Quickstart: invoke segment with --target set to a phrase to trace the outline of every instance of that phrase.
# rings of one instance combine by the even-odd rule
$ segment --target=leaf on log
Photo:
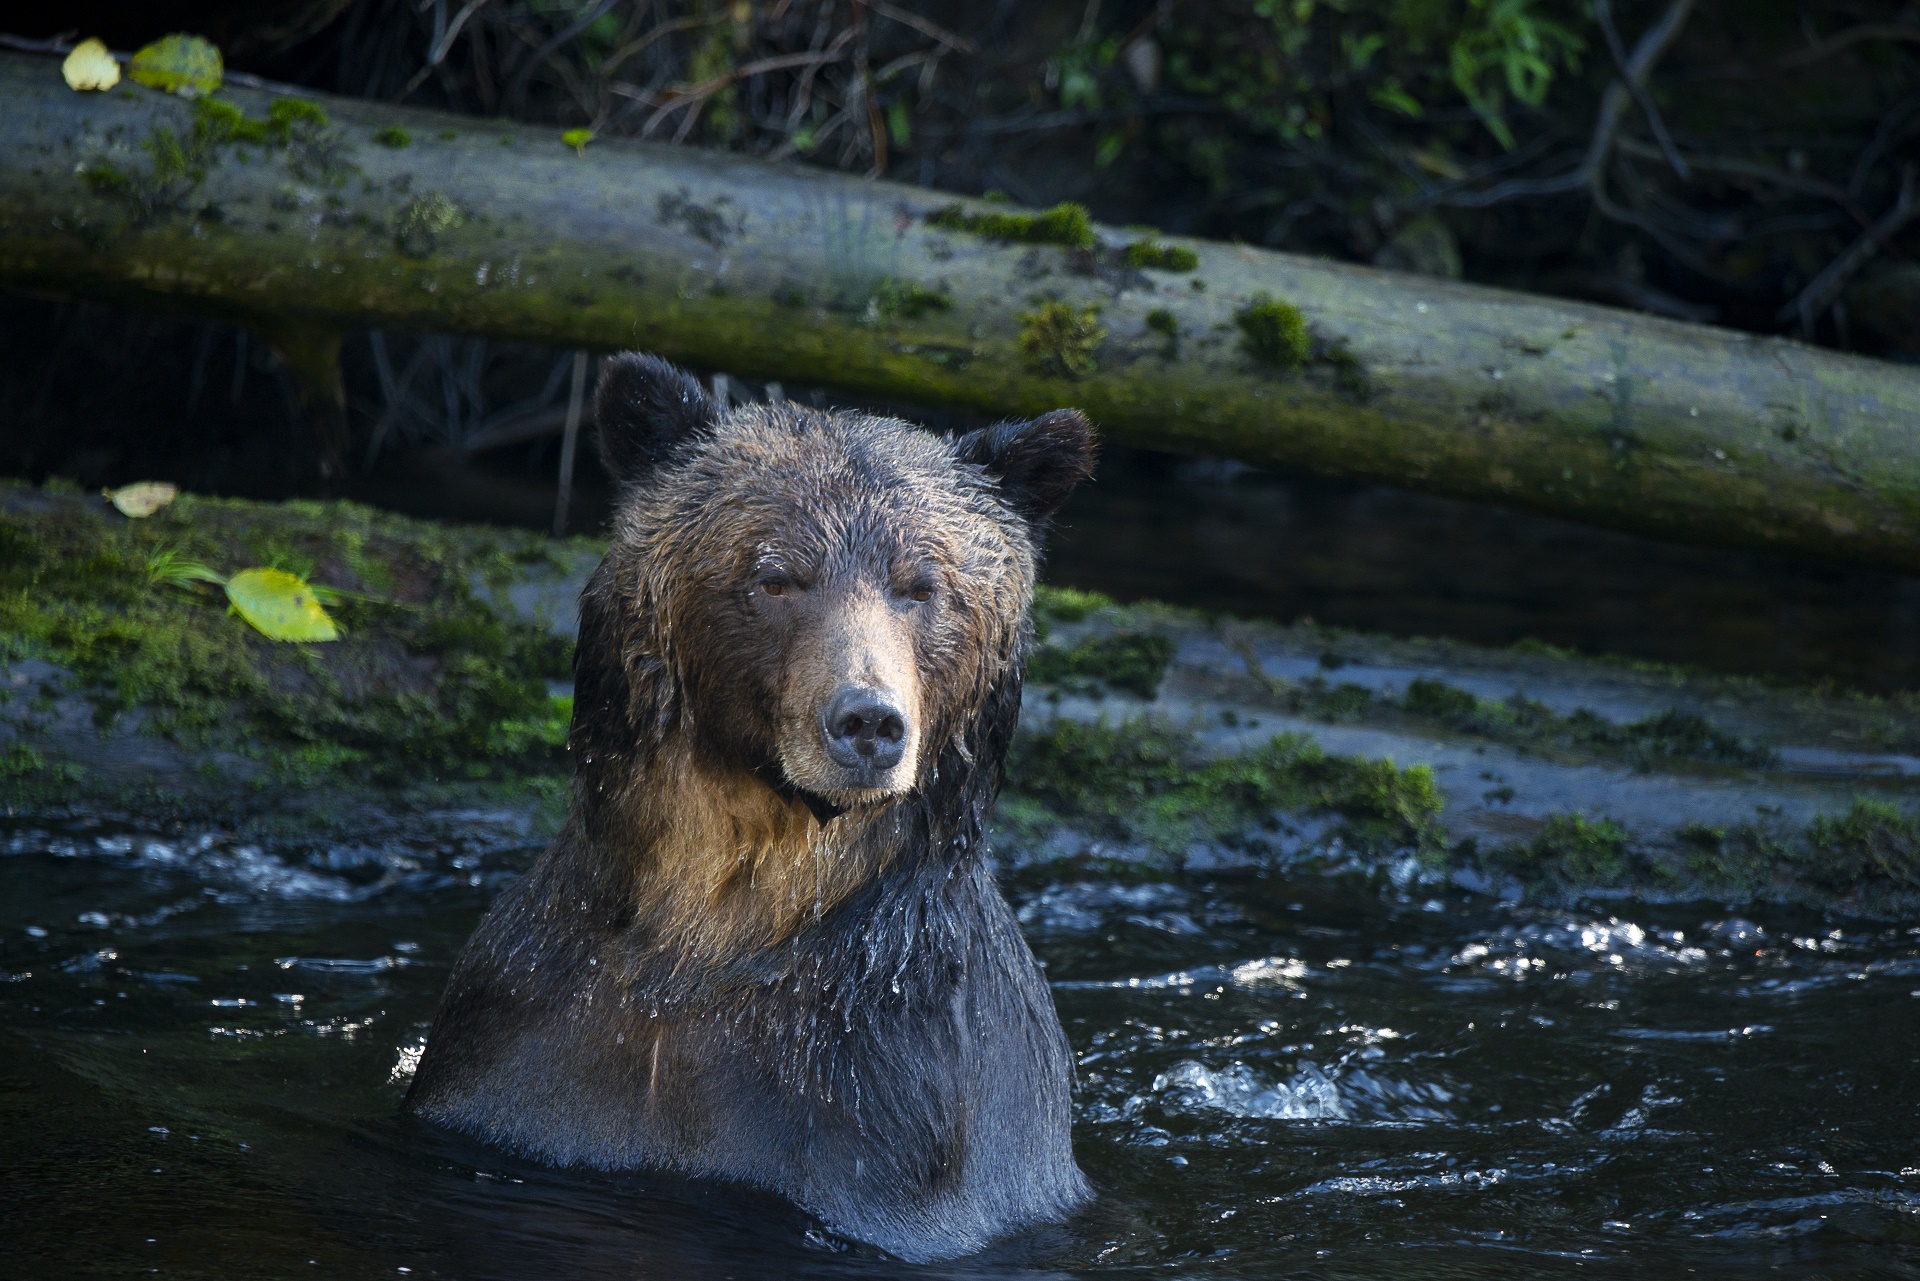
[[[210,94],[220,88],[224,78],[223,60],[218,47],[201,37],[177,32],[146,46],[134,54],[129,64],[128,74],[137,83],[190,98]]]
[[[266,568],[241,570],[226,581],[225,590],[236,612],[263,634],[274,640],[293,642],[327,642],[338,638],[340,630],[318,601],[313,587],[300,577],[285,570]]]
[[[105,496],[114,507],[129,518],[143,519],[172,503],[178,496],[178,487],[172,483],[147,481],[104,491]]]
[[[76,91],[104,91],[117,85],[120,79],[119,65],[102,41],[97,38],[90,38],[77,44],[62,63],[62,74],[69,87]]]

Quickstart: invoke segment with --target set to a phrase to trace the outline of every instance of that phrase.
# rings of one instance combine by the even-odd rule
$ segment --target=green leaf
[[[1372,89],[1369,96],[1377,104],[1406,116],[1417,119],[1423,117],[1425,113],[1423,105],[1404,89],[1398,78],[1389,76],[1384,83]]]
[[[212,93],[221,86],[224,76],[223,59],[217,46],[199,36],[175,33],[144,47],[134,54],[129,64],[128,75],[138,83],[191,98]]]
[[[337,639],[341,630],[322,607],[313,588],[301,577],[280,569],[254,568],[241,571],[226,581],[225,588],[234,609],[261,633],[277,641],[304,642],[325,642]]]
[[[201,581],[225,587],[225,579],[205,564],[185,557],[175,547],[158,551],[149,558],[147,565],[148,578],[153,584],[185,588]]]
[[[586,128],[574,128],[563,132],[560,139],[564,145],[574,148],[579,155],[584,156],[585,147],[596,137],[594,131]]]

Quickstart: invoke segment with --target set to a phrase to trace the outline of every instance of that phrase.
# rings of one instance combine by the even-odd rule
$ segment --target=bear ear
[[[997,479],[1003,500],[1032,524],[1041,524],[1060,508],[1076,485],[1092,475],[1097,449],[1094,429],[1084,414],[1077,409],[1059,409],[1025,422],[1002,423],[962,435],[954,443],[955,456],[962,462],[978,465]]]
[[[603,362],[594,404],[599,452],[607,471],[622,485],[640,481],[681,443],[711,429],[718,420],[717,409],[693,375],[656,356],[629,351]]]

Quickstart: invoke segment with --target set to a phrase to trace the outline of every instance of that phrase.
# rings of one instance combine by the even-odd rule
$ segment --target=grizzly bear
[[[606,364],[594,406],[603,461],[622,487],[608,554],[583,592],[570,745],[576,772],[565,827],[528,873],[496,901],[457,961],[405,1105],[418,1116],[550,1164],[666,1169],[775,1190],[844,1235],[913,1262],[959,1256],[1018,1229],[1061,1219],[1091,1196],[1070,1146],[1071,1057],[1045,982],[991,873],[982,833],[1019,712],[1037,541],[1049,518],[1092,467],[1095,442],[1085,416],[1067,409],[946,439],[892,418],[774,403],[722,410],[691,376],[656,358],[627,353]]]

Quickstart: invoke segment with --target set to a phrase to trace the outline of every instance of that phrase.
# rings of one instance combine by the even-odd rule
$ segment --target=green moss
[[[355,776],[413,779],[445,771],[460,775],[557,768],[572,704],[549,693],[547,681],[569,675],[570,643],[490,605],[474,584],[505,584],[520,566],[549,555],[539,538],[501,531],[447,529],[386,516],[347,503],[267,505],[186,497],[146,521],[128,521],[95,500],[76,496],[53,503],[0,504],[0,658],[41,657],[75,674],[103,724],[138,706],[149,729],[189,747],[221,748],[265,758],[274,768],[304,774],[352,766]],[[227,572],[272,559],[309,568],[314,583],[343,593],[333,609],[347,628],[344,639],[324,645],[275,645],[229,614],[219,593],[154,583],[147,565],[164,550]]]
[[[966,232],[986,238],[1018,243],[1058,245],[1087,251],[1097,244],[1090,216],[1084,206],[1069,201],[1038,213],[969,213],[957,202],[927,214],[926,223],[947,230]]]
[[[1408,847],[1434,857],[1445,837],[1437,821],[1443,805],[1430,771],[1423,767],[1400,770],[1390,762],[1330,756],[1304,736],[1282,735],[1246,755],[1206,760],[1193,736],[1135,720],[1110,726],[1061,720],[1042,732],[1024,734],[1017,740],[1007,768],[1015,818],[1044,823],[1050,815],[1101,836],[1143,842],[1166,855],[1178,855],[1200,840],[1258,845],[1281,811],[1338,815],[1343,840],[1363,850],[1382,853]]]
[[[396,125],[387,125],[376,130],[372,139],[379,145],[394,149],[403,149],[410,146],[413,140],[410,131]]]
[[[1063,692],[1100,696],[1110,691],[1124,693],[1143,699],[1154,699],[1176,646],[1164,636],[1117,632],[1085,640],[1071,647],[1043,646],[1031,652],[1026,673],[1030,683],[1053,686]]]
[[[1123,260],[1129,267],[1184,273],[1196,270],[1199,259],[1194,251],[1182,246],[1162,245],[1148,238],[1128,244],[1122,253]]]
[[[427,191],[413,196],[396,213],[393,224],[394,239],[402,253],[410,257],[423,258],[432,256],[441,235],[464,224],[466,215],[455,203],[439,191]]]
[[[280,97],[270,103],[264,119],[249,118],[238,106],[220,99],[205,97],[195,101],[192,145],[196,152],[228,143],[240,143],[269,146],[286,146],[295,135],[296,130],[317,130],[329,125],[329,116],[318,104],[298,97]]]
[[[1150,330],[1172,338],[1178,336],[1178,320],[1170,310],[1163,308],[1158,308],[1147,313],[1144,321]]]
[[[1115,606],[1114,600],[1100,592],[1038,583],[1034,589],[1033,610],[1038,615],[1048,616],[1058,621],[1069,623],[1082,621],[1094,611]]]
[[[1411,680],[1400,702],[1404,711],[1455,730],[1520,746],[1554,747],[1611,757],[1647,770],[1663,760],[1681,759],[1752,768],[1769,766],[1775,758],[1770,749],[1724,731],[1694,713],[1670,709],[1622,726],[1584,708],[1561,717],[1539,702],[1516,695],[1502,701],[1483,699],[1434,679]]]
[[[1270,368],[1289,372],[1301,368],[1310,356],[1311,344],[1307,324],[1301,312],[1291,304],[1261,294],[1255,296],[1248,306],[1236,315],[1235,321],[1242,333],[1242,350],[1255,361]]]
[[[251,118],[234,104],[208,95],[193,100],[189,127],[183,137],[168,125],[156,124],[141,144],[151,160],[145,173],[134,173],[99,161],[83,169],[83,178],[94,193],[128,202],[140,223],[187,209],[189,200],[225,147],[243,144],[282,149],[299,143],[303,152],[312,151],[329,119],[325,111],[312,101],[291,97],[277,98],[270,104],[265,118]],[[298,164],[308,163],[304,153]]]
[[[1843,891],[1864,885],[1899,891],[1920,890],[1920,815],[1903,815],[1895,805],[1882,800],[1860,799],[1843,816],[1815,818],[1806,831],[1806,848],[1801,857],[1806,879],[1823,888]]]
[[[318,103],[302,98],[288,96],[276,98],[268,107],[268,121],[272,126],[290,132],[297,126],[309,126],[313,128],[323,128],[330,124],[330,116]]]
[[[1609,887],[1621,885],[1631,872],[1627,833],[1609,818],[1590,819],[1578,814],[1557,814],[1549,817],[1538,833],[1524,845],[1512,844],[1501,847],[1488,860],[1494,865],[1529,880],[1546,881],[1569,887]]]
[[[70,763],[49,761],[40,751],[25,743],[15,740],[0,748],[0,782],[15,784],[59,785],[78,781],[85,774],[81,768]]]
[[[1107,332],[1097,323],[1098,305],[1077,309],[1064,302],[1048,302],[1018,316],[1020,325],[1019,344],[1028,367],[1034,371],[1053,377],[1077,378],[1098,369],[1095,351]]]
[[[947,294],[926,288],[915,282],[889,277],[882,280],[872,296],[873,305],[879,317],[889,320],[901,319],[917,320],[931,313],[949,311],[952,307],[952,300]]]
[[[1705,892],[1718,896],[1758,896],[1807,902],[1830,902],[1836,897],[1846,898],[1853,907],[1870,911],[1911,913],[1920,891],[1920,814],[1904,814],[1895,804],[1876,798],[1857,798],[1844,814],[1819,816],[1797,831],[1785,822],[1777,809],[1763,809],[1759,819],[1728,828],[1689,822],[1675,833],[1683,869]]]
[[[1333,372],[1335,386],[1357,399],[1364,400],[1371,394],[1371,385],[1364,365],[1353,352],[1344,338],[1323,345],[1316,359]]]

